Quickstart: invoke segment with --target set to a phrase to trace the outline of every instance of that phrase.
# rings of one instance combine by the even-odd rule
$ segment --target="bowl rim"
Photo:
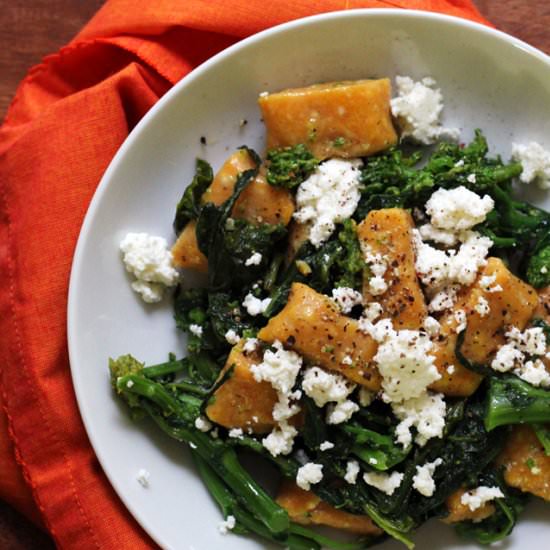
[[[241,39],[208,59],[193,69],[172,86],[149,110],[129,133],[111,160],[99,182],[89,204],[80,229],[73,257],[69,280],[67,311],[67,337],[68,353],[71,377],[79,412],[92,448],[111,486],[123,504],[143,530],[158,544],[162,544],[162,537],[151,528],[131,499],[120,491],[117,480],[112,478],[107,466],[108,462],[101,450],[101,445],[94,432],[91,418],[88,417],[83,405],[84,399],[81,389],[84,385],[79,383],[79,371],[74,366],[78,360],[73,335],[78,314],[78,304],[77,283],[84,264],[84,243],[110,181],[129,150],[149,124],[165,106],[177,98],[183,88],[216,65],[240,51],[277,34],[331,20],[339,20],[366,17],[370,19],[387,18],[429,20],[461,28],[465,28],[496,38],[514,46],[547,65],[550,71],[550,56],[531,45],[505,32],[484,24],[460,17],[436,12],[402,8],[357,8],[359,9],[339,10],[313,15],[278,24]]]

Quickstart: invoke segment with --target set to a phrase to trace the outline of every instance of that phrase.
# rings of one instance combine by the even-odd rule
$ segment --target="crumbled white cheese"
[[[423,327],[427,334],[432,337],[437,336],[440,332],[441,326],[439,322],[434,317],[428,316],[423,320]]]
[[[247,338],[243,346],[243,352],[247,353],[251,353],[255,351],[258,346],[259,342],[260,341],[256,338]]]
[[[138,473],[136,478],[138,482],[142,487],[147,488],[149,487],[150,472],[143,468],[141,468]]]
[[[164,238],[143,233],[128,233],[119,245],[123,255],[123,261],[127,271],[133,274],[136,279],[132,285],[133,290],[140,294],[145,302],[152,303],[160,301],[165,287],[175,286],[179,280],[179,272],[174,268],[172,252],[167,248],[167,242]]]
[[[449,365],[446,369],[447,373],[450,375],[452,375],[455,371],[455,366],[453,365]]]
[[[402,403],[396,403],[392,404],[392,408],[395,415],[401,421],[396,428],[397,442],[406,447],[412,443],[412,435],[410,429],[415,426],[417,433],[415,441],[419,446],[424,446],[429,439],[436,437],[441,438],[445,424],[446,404],[442,394],[426,393],[421,394],[420,397],[408,400]]]
[[[546,369],[545,364],[539,359],[527,361],[519,366],[519,368],[514,371],[517,376],[534,386],[538,387],[539,386],[546,388],[550,387],[550,374]]]
[[[264,353],[262,362],[251,366],[250,369],[256,382],[267,381],[279,392],[286,394],[290,393],[295,383],[297,375],[302,365],[302,358],[295,352],[285,350],[279,341],[275,341],[272,345],[275,351],[268,349]]]
[[[520,180],[525,183],[529,183],[535,181],[541,189],[550,189],[550,152],[546,150],[537,142],[530,142],[526,144],[512,143],[512,158],[521,163],[523,170],[520,176]]]
[[[351,216],[355,210],[360,198],[359,183],[361,160],[350,160],[332,159],[320,164],[314,173],[299,186],[296,195],[296,203],[297,209],[293,216],[299,223],[309,224],[309,239],[314,246],[318,247],[329,238],[335,228],[335,224],[343,221]]]
[[[416,474],[413,478],[413,487],[421,494],[426,497],[431,497],[435,490],[435,483],[433,477],[436,468],[443,463],[442,458],[437,458],[435,461],[426,463],[421,466],[416,466]]]
[[[393,328],[391,319],[383,319],[373,324],[373,323],[362,317],[358,323],[359,329],[369,335],[380,344],[390,338],[396,337],[397,333]]]
[[[298,433],[296,429],[285,421],[283,421],[276,426],[269,435],[268,435],[262,440],[262,444],[272,456],[285,455],[289,454],[292,450],[294,439]]]
[[[461,288],[457,285],[450,285],[443,288],[434,294],[429,303],[428,307],[429,311],[434,312],[438,312],[450,309],[455,305],[459,288]]]
[[[219,524],[218,527],[219,532],[223,535],[227,535],[228,531],[233,530],[236,524],[236,520],[234,516],[232,515],[228,515],[226,519]]]
[[[522,332],[516,327],[512,327],[505,333],[506,343],[500,347],[491,363],[491,368],[499,372],[507,372],[511,371],[517,376],[535,386],[550,387],[550,375],[541,359],[527,359],[530,357],[545,356],[547,351],[546,340],[542,327],[535,327],[529,328]]]
[[[491,487],[481,486],[477,488],[464,493],[461,497],[461,504],[468,506],[471,511],[475,511],[481,507],[486,503],[498,498],[504,498],[504,495],[499,487]]]
[[[296,429],[288,423],[288,419],[300,411],[300,407],[290,401],[300,399],[301,391],[291,392],[302,364],[302,358],[295,352],[285,350],[278,340],[272,344],[275,351],[268,349],[264,352],[262,363],[250,366],[254,379],[258,382],[265,381],[269,382],[278,393],[278,400],[273,409],[273,418],[278,423],[269,435],[262,440],[263,446],[274,456],[289,454],[292,450],[294,439],[298,433]]]
[[[243,438],[243,432],[242,428],[233,428],[229,430],[228,435],[230,438],[241,439]]]
[[[365,307],[362,316],[369,321],[373,322],[380,317],[383,311],[383,308],[381,304],[376,302],[369,302]]]
[[[542,327],[535,327],[529,328],[522,332],[516,327],[512,327],[505,333],[505,337],[510,341],[514,343],[517,349],[530,355],[544,355],[546,352],[546,337]]]
[[[397,97],[391,100],[391,109],[393,116],[397,118],[401,131],[401,138],[409,137],[416,142],[428,145],[433,143],[442,138],[457,140],[460,134],[458,129],[444,128],[439,121],[443,107],[443,99],[440,89],[436,87],[436,82],[431,78],[424,78],[420,81],[415,82],[409,77],[397,75],[396,80]]]
[[[523,361],[524,357],[523,353],[517,349],[513,344],[505,344],[500,347],[491,363],[491,368],[499,372],[506,372],[512,370],[518,362]]]
[[[362,242],[361,241],[361,246],[364,258],[371,273],[368,283],[369,285],[369,292],[374,296],[380,295],[386,292],[388,285],[384,278],[387,268],[387,263],[381,254],[373,252],[371,246]]]
[[[351,356],[347,355],[342,359],[342,364],[348,366],[353,364],[353,360]]]
[[[319,447],[320,451],[325,451],[334,448],[334,443],[333,443],[329,441],[325,441],[321,443]]]
[[[352,288],[344,287],[340,287],[332,290],[332,300],[336,303],[343,313],[348,313],[356,306],[362,304],[363,298],[361,293]]]
[[[239,343],[241,338],[240,337],[234,329],[230,329],[224,335],[225,339],[229,344],[234,345],[238,344]]]
[[[129,389],[133,387],[134,385],[134,384],[133,380],[128,380],[126,384],[126,387]]]
[[[475,173],[472,173],[468,175],[466,179],[467,179],[468,182],[473,184],[476,183],[477,178]]]
[[[347,462],[346,471],[344,479],[347,483],[352,484],[356,484],[357,477],[360,471],[359,463],[355,460],[351,460]]]
[[[456,333],[459,334],[465,330],[467,325],[467,320],[466,313],[464,310],[460,309],[455,311],[453,317],[457,324],[455,330]]]
[[[456,244],[458,239],[457,235],[454,231],[450,230],[442,229],[434,227],[432,224],[428,223],[421,226],[418,229],[423,241],[431,241],[448,247],[452,246]]]
[[[486,258],[493,243],[490,238],[483,236],[476,232],[472,231],[468,231],[461,237],[462,243],[457,253],[450,257],[449,271],[448,275],[450,282],[454,282],[464,285],[469,285],[473,283],[477,276],[479,269],[487,264]]]
[[[433,193],[426,203],[426,212],[430,216],[432,226],[439,229],[450,230],[456,233],[470,229],[476,225],[485,221],[487,214],[494,209],[494,201],[488,194],[482,197],[463,186],[460,186],[452,189],[446,189],[440,188]]]
[[[382,376],[383,399],[392,402],[398,402],[418,397],[422,394],[431,383],[442,378],[434,364],[434,356],[430,353],[433,347],[431,340],[424,332],[411,330],[390,331],[379,347],[373,360]]]
[[[198,416],[195,420],[194,424],[197,429],[203,432],[207,432],[211,430],[213,426],[212,424],[206,417],[202,416]]]
[[[499,284],[491,286],[496,280],[496,275],[487,275],[481,277],[479,281],[480,288],[481,288],[486,292],[491,293],[498,292],[502,292],[503,290],[502,286]]]
[[[490,308],[489,303],[483,296],[479,296],[477,301],[474,307],[474,310],[482,317],[483,317],[487,316],[490,312]]]
[[[310,489],[311,484],[315,484],[320,482],[323,478],[323,472],[322,474],[323,465],[310,462],[299,468],[297,473],[296,480],[296,484],[302,489],[306,491]]]
[[[415,268],[418,276],[432,293],[447,289],[454,284],[469,285],[473,283],[480,268],[486,265],[486,259],[488,252],[492,245],[492,240],[473,231],[464,231],[458,236],[462,243],[458,251],[453,249],[446,251],[434,248],[422,241],[419,231],[413,228],[413,243],[416,253]]]
[[[359,406],[351,400],[346,400],[333,404],[329,404],[327,409],[327,413],[326,420],[328,424],[340,424],[345,422],[349,420],[353,414],[359,410]]]
[[[327,372],[318,367],[310,367],[304,373],[302,383],[302,387],[306,395],[315,401],[316,407],[322,407],[330,402],[341,402],[346,400],[349,395],[353,392],[356,386],[340,375]]]
[[[203,333],[203,327],[197,324],[190,324],[189,329],[190,333],[198,337],[201,337]]]
[[[362,385],[359,389],[359,394],[358,396],[359,402],[362,407],[368,407],[374,400],[376,396],[375,392],[369,390]]]
[[[140,280],[136,280],[131,283],[131,287],[136,293],[140,295],[144,302],[149,303],[156,303],[162,300],[164,293],[166,287],[160,283],[153,283],[145,281]]]
[[[446,252],[435,248],[423,242],[420,233],[417,229],[413,229],[412,232],[414,249],[416,254],[415,263],[416,272],[423,284],[430,288],[440,288],[447,284],[449,278],[450,258]]]
[[[256,316],[265,312],[269,306],[271,302],[271,298],[260,299],[256,297],[252,294],[248,293],[245,298],[242,304],[247,311],[250,316]]]
[[[296,401],[301,398],[302,392],[298,390],[287,394],[279,392],[278,395],[278,400],[273,409],[272,414],[274,420],[279,423],[287,420],[298,413],[301,410],[299,405],[290,401],[294,400]]]
[[[260,264],[262,260],[262,254],[258,252],[254,252],[245,262],[245,266],[247,266],[260,265]]]
[[[383,472],[367,472],[362,475],[365,483],[374,487],[388,495],[392,495],[396,489],[400,486],[404,476],[404,474],[399,472],[392,472],[391,475]]]

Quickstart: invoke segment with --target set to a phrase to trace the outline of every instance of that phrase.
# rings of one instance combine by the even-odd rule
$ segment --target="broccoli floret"
[[[550,284],[550,245],[544,247],[529,259],[526,275],[529,283],[536,288],[539,288]]]
[[[270,150],[267,155],[268,166],[266,177],[269,184],[275,186],[291,189],[297,186],[305,180],[316,168],[319,162],[302,143],[292,147],[287,147]]]
[[[131,355],[127,354],[119,357],[116,359],[109,359],[109,367],[111,383],[114,390],[125,399],[130,407],[138,406],[138,397],[131,393],[124,392],[118,383],[120,378],[130,375],[141,375],[145,364],[140,362]]]

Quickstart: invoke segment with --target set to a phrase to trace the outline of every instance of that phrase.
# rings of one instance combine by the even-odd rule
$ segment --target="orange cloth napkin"
[[[61,548],[130,549],[150,548],[155,546],[122,505],[104,475],[84,431],[73,392],[68,363],[66,339],[66,308],[69,273],[76,241],[87,206],[106,167],[133,126],[170,87],[201,62],[237,40],[278,23],[321,12],[363,7],[398,7],[431,10],[485,22],[469,0],[273,0],[269,3],[256,0],[110,0],[70,44],[31,70],[19,88],[0,132],[0,269],[2,285],[0,292],[0,399],[4,408],[0,415],[0,496],[37,521],[39,515]]]

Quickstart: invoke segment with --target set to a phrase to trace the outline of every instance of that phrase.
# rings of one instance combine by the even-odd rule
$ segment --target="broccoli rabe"
[[[550,391],[537,388],[514,376],[505,376],[503,377],[491,377],[487,397],[487,408],[485,418],[485,426],[488,432],[499,426],[509,424],[550,422]]]
[[[297,186],[313,173],[319,162],[303,144],[299,144],[293,147],[287,147],[270,150],[267,155],[267,168],[266,179],[270,185],[291,189]]]
[[[550,243],[534,253],[529,260],[527,265],[526,276],[529,283],[536,288],[540,288],[550,284]]]
[[[185,190],[182,197],[177,205],[175,218],[173,224],[176,234],[179,234],[190,220],[198,218],[200,211],[200,201],[203,194],[212,182],[213,178],[213,172],[211,166],[205,161],[201,159],[196,159],[196,170],[195,175],[191,183]]]

